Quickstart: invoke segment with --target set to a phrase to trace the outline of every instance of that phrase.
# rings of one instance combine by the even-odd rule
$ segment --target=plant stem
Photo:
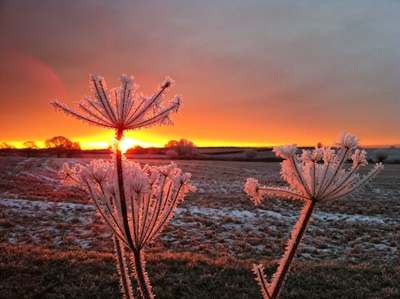
[[[124,186],[124,182],[122,162],[122,153],[120,148],[120,144],[123,134],[123,130],[118,130],[117,133],[116,137],[117,141],[116,148],[116,162],[117,170],[118,188],[120,200],[121,210],[122,215],[123,219],[123,223],[126,237],[128,242],[129,247],[130,247],[132,251],[135,246],[134,246],[130,231],[128,220],[126,202]]]
[[[154,299],[154,297],[151,291],[151,287],[149,279],[145,270],[145,264],[144,257],[141,251],[141,249],[135,249],[137,250],[133,250],[134,261],[134,272],[140,288],[142,296],[145,299]]]
[[[123,129],[117,131],[116,137],[117,141],[116,148],[116,157],[118,185],[122,217],[123,217],[123,222],[125,233],[129,246],[133,253],[134,259],[134,270],[136,277],[138,281],[141,292],[144,299],[153,299],[154,297],[151,291],[151,285],[144,268],[144,258],[141,252],[141,248],[136,248],[131,235],[128,220],[126,201],[125,195],[124,182],[122,162],[122,153],[120,147],[120,143],[123,136]]]
[[[290,269],[292,263],[299,247],[302,239],[305,233],[306,229],[316,205],[317,201],[313,198],[311,201],[306,203],[302,211],[302,216],[297,223],[296,226],[298,229],[295,228],[292,233],[292,241],[290,245],[287,249],[280,265],[277,271],[278,275],[274,280],[272,294],[270,299],[277,299],[286,277]]]
[[[117,266],[119,271],[121,287],[123,291],[124,297],[122,298],[127,299],[134,299],[133,294],[132,288],[128,273],[124,255],[124,251],[122,247],[123,246],[120,241],[118,237],[114,234],[113,235],[113,239],[117,257]]]

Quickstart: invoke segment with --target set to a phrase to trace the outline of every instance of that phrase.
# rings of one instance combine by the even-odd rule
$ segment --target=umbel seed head
[[[134,77],[121,76],[120,80],[122,85],[109,91],[104,78],[96,74],[90,75],[90,86],[93,93],[94,97],[86,96],[79,102],[75,102],[77,109],[72,109],[61,103],[55,100],[50,103],[55,109],[63,112],[91,125],[112,129],[118,132],[119,136],[123,135],[123,132],[129,130],[136,130],[143,127],[147,128],[156,125],[173,125],[173,120],[169,117],[173,113],[177,113],[182,105],[182,95],[177,95],[166,105],[164,105],[164,96],[167,89],[174,84],[174,81],[168,76],[152,96],[145,96],[135,91],[140,87],[134,81]]]

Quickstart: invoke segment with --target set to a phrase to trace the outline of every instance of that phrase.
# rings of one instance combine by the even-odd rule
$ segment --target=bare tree
[[[170,149],[166,151],[166,156],[170,159],[177,159],[179,157],[178,153],[174,150]]]
[[[386,161],[388,159],[389,155],[388,151],[387,151],[383,149],[378,149],[374,151],[375,161],[378,162],[382,162],[382,163]]]
[[[199,152],[197,148],[192,141],[190,141],[186,139],[180,139],[179,141],[173,140],[169,141],[165,146],[165,148],[169,150],[173,150],[178,153],[179,158],[180,157],[184,157],[184,156],[188,157],[192,157],[196,156],[200,153]]]
[[[257,151],[253,149],[249,149],[245,151],[244,152],[244,153],[246,157],[246,158],[251,159],[253,159],[257,157]]]
[[[70,157],[77,153],[77,152],[81,150],[81,148],[79,142],[73,142],[67,138],[63,136],[56,136],[52,138],[45,141],[46,148],[54,150],[59,158],[63,155]]]
[[[12,149],[15,149],[15,146],[12,145],[8,142],[1,142],[0,145],[0,151],[2,155],[2,156],[6,156],[9,155]]]
[[[27,141],[23,143],[24,148],[23,150],[27,156],[27,157],[31,157],[35,155],[34,154],[39,148],[34,141]]]
[[[135,145],[134,147],[130,148],[126,151],[126,154],[145,154],[147,153],[147,149],[146,149],[139,145]]]

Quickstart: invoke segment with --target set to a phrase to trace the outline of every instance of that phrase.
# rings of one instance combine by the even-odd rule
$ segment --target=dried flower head
[[[359,139],[354,135],[344,133],[346,132],[341,132],[339,136],[339,141],[334,143],[335,146],[340,148],[345,149],[352,150],[357,148],[359,144]]]
[[[123,172],[126,178],[124,182],[126,213],[122,210],[115,173],[110,162],[102,160],[93,160],[86,166],[78,165],[70,167],[65,163],[62,171],[67,175],[67,180],[82,185],[89,193],[98,210],[117,236],[127,245],[133,242],[133,249],[140,249],[153,240],[156,235],[161,232],[172,216],[178,202],[182,200],[187,192],[197,190],[189,182],[191,173],[184,173],[173,163],[167,166],[159,167],[146,165],[142,167],[139,164],[123,159]],[[130,219],[128,227],[124,226],[123,219]],[[168,169],[167,174],[164,169]]]
[[[334,144],[339,147],[336,152],[330,148],[317,148],[312,151],[308,150],[304,150],[301,155],[296,154],[297,150],[297,145],[286,145],[273,148],[277,155],[285,159],[282,163],[281,174],[284,179],[288,182],[289,187],[259,187],[257,194],[253,192],[251,188],[246,185],[245,191],[251,196],[256,203],[259,203],[259,196],[264,194],[275,195],[288,198],[307,200],[326,201],[344,197],[354,192],[361,187],[377,174],[383,167],[382,163],[377,164],[369,173],[362,178],[356,173],[360,167],[368,164],[366,158],[366,151],[357,149],[353,151],[358,145],[359,140],[354,136],[349,134],[341,133],[339,137],[340,141]],[[348,159],[352,159],[353,165],[351,169],[345,170],[345,163]],[[246,180],[250,186],[255,184],[253,177]]]
[[[76,102],[77,110],[69,108],[64,104],[60,103],[56,100],[49,103],[54,106],[56,110],[61,110],[67,114],[75,117],[88,124],[113,129],[122,134],[127,130],[135,130],[143,127],[147,128],[157,124],[162,125],[168,125],[173,124],[170,114],[174,112],[178,112],[182,102],[182,96],[176,95],[165,108],[163,105],[165,91],[175,83],[171,78],[167,77],[154,94],[150,98],[136,92],[139,86],[133,82],[133,77],[122,76],[120,80],[122,85],[109,91],[107,88],[104,78],[98,75],[92,74],[90,77],[90,86],[95,98],[86,95],[80,102]]]

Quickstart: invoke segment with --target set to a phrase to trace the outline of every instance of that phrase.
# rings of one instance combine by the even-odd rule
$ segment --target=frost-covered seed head
[[[261,195],[259,193],[260,186],[258,180],[257,180],[253,178],[247,178],[244,191],[246,192],[255,203],[257,205],[261,203],[261,199],[262,199]]]
[[[129,179],[125,180],[124,188],[128,218],[132,220],[128,232],[122,224],[122,212],[115,181],[114,170],[115,164],[100,160],[94,160],[86,166],[78,165],[71,167],[64,165],[63,172],[68,174],[77,182],[82,184],[89,192],[97,208],[108,224],[119,237],[127,244],[127,237],[129,233],[137,248],[141,248],[156,236],[168,222],[177,206],[178,202],[182,200],[187,192],[196,190],[196,187],[189,183],[191,175],[183,172],[174,164],[159,167],[146,165],[142,168],[139,164],[123,159],[123,171]]]
[[[273,148],[273,152],[275,152],[277,156],[286,159],[295,155],[297,151],[297,145],[295,144],[291,144],[293,145],[288,145],[278,146]]]
[[[323,151],[323,160],[325,164],[329,164],[334,160],[335,156],[335,151],[328,147],[322,149]]]
[[[302,160],[305,162],[315,162],[321,160],[323,156],[323,149],[321,148],[316,148],[312,151],[308,150],[303,150],[302,155]]]
[[[353,167],[360,166],[366,166],[368,163],[366,157],[367,157],[367,153],[365,150],[361,150],[357,149],[351,157],[351,158],[353,162]]]
[[[170,117],[172,113],[178,113],[182,104],[182,97],[176,94],[166,107],[163,106],[165,91],[174,84],[174,81],[168,76],[151,97],[147,97],[137,93],[138,85],[134,83],[133,77],[121,76],[120,80],[122,85],[109,91],[107,88],[104,78],[96,74],[90,75],[90,86],[95,98],[85,96],[80,102],[76,102],[77,110],[69,108],[65,105],[55,100],[50,103],[55,109],[63,112],[91,125],[113,129],[121,135],[118,138],[122,137],[124,131],[150,127],[154,125],[173,125],[173,121]]]
[[[334,145],[339,148],[352,150],[357,148],[359,144],[359,139],[354,135],[348,134],[344,132],[341,132],[339,136],[339,142],[335,142]]]
[[[363,186],[384,167],[380,163],[368,174],[362,178],[355,172],[362,166],[367,166],[366,151],[357,149],[359,140],[355,136],[348,134],[340,133],[340,141],[334,144],[340,148],[336,151],[329,148],[317,148],[312,151],[304,151],[300,157],[296,155],[297,145],[287,145],[273,148],[277,155],[285,159],[281,164],[281,175],[288,183],[291,188],[271,187],[260,187],[257,181],[252,178],[247,179],[245,190],[257,205],[261,199],[261,194],[277,195],[287,198],[306,200],[326,201],[341,198],[354,192]],[[346,170],[344,166],[348,158],[353,159],[353,165],[352,170]],[[324,164],[316,163],[322,159]]]

